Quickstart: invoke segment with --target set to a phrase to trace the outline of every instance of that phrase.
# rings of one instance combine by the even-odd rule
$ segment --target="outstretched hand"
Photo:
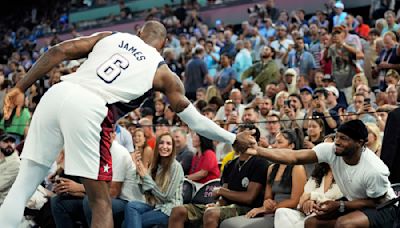
[[[245,152],[247,149],[256,147],[257,143],[254,137],[252,136],[255,132],[255,130],[246,130],[242,132],[241,132],[236,135],[236,139],[233,145],[233,149],[234,148],[236,152]]]
[[[14,109],[16,109],[16,114],[19,118],[21,111],[21,110],[24,104],[24,100],[25,100],[23,91],[22,91],[18,88],[12,88],[6,95],[4,99],[4,105],[3,109],[4,115],[4,119],[7,120],[10,118],[12,114]]]

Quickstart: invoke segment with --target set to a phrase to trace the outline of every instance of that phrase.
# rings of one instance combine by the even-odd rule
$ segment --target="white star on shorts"
[[[108,172],[110,168],[108,165],[109,164],[107,164],[103,166],[104,172],[107,173],[108,173]]]

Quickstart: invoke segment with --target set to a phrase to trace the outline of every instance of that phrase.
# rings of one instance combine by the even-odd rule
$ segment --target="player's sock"
[[[27,159],[23,159],[20,164],[20,169],[16,179],[0,209],[0,223],[2,228],[12,228],[19,227],[23,214],[26,203],[34,193],[38,186],[44,179],[48,172],[49,168]]]

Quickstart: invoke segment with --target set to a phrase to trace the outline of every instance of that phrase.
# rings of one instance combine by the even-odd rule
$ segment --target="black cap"
[[[16,141],[15,137],[9,134],[5,133],[0,136],[0,141],[10,141],[14,142]]]
[[[328,94],[326,89],[322,87],[318,87],[320,88],[316,88],[314,91],[314,94],[312,95],[316,95],[318,93],[323,93],[326,98]]]
[[[335,80],[333,76],[329,74],[325,74],[323,77],[322,81],[327,81],[334,82]]]
[[[366,141],[368,137],[368,131],[365,125],[362,121],[357,119],[358,120],[353,120],[346,122],[342,124],[338,127],[337,132],[340,132],[346,135],[356,141],[361,140],[362,140]]]

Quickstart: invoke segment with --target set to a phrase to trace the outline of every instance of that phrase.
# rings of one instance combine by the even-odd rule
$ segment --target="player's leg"
[[[107,182],[103,181],[93,180],[85,178],[81,178],[82,183],[84,184],[86,193],[88,196],[89,205],[91,209],[92,214],[91,223],[91,228],[98,227],[108,227],[113,228],[113,219],[112,214],[111,199],[109,191],[109,186]]]
[[[21,221],[26,203],[35,191],[37,187],[44,179],[48,175],[49,168],[27,159],[23,159],[20,165],[20,169],[16,179],[0,209],[0,223],[2,228],[13,228],[17,227]]]
[[[112,161],[110,152],[112,125],[113,121],[111,111],[107,108],[104,100],[96,94],[95,94],[77,85],[74,95],[70,96],[68,100],[63,107],[64,118],[60,119],[60,127],[64,136],[65,158],[65,173],[69,175],[80,176],[85,187],[92,213],[91,227],[113,227],[113,222],[111,202],[107,181],[112,181]]]
[[[35,191],[37,187],[44,179],[48,174],[49,169],[56,158],[63,145],[63,140],[58,126],[57,113],[59,109],[59,105],[62,101],[62,97],[58,97],[57,94],[60,90],[58,85],[55,89],[50,89],[42,98],[33,116],[21,157],[22,159],[19,172],[15,181],[0,209],[0,219],[2,228],[11,228],[18,227],[22,217],[26,203]],[[63,91],[60,93],[64,96]]]

